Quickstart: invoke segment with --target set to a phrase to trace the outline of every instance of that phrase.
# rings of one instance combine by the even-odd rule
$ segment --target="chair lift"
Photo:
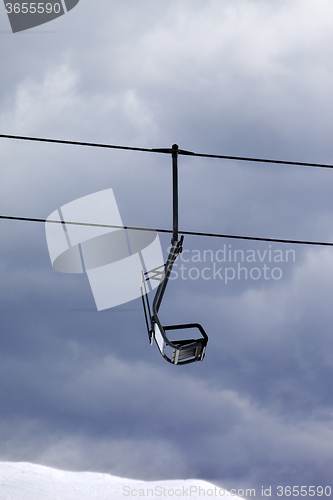
[[[203,360],[208,339],[208,337],[202,326],[197,323],[163,326],[160,321],[158,313],[173,266],[177,258],[178,254],[182,252],[183,236],[178,240],[178,145],[174,144],[171,150],[166,150],[172,154],[173,174],[173,236],[171,241],[172,245],[165,265],[155,269],[146,272],[142,272],[141,289],[141,293],[146,324],[148,332],[149,341],[152,346],[154,339],[163,357],[169,362],[176,365],[181,365]],[[166,332],[173,330],[191,329],[194,328],[198,329],[202,337],[183,340],[169,340]],[[155,294],[152,305],[152,314],[148,298],[146,282],[152,279],[158,279],[160,282]]]

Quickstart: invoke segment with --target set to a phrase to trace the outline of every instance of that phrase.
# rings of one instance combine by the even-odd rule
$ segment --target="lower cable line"
[[[258,237],[237,235],[214,233],[191,231],[185,231],[179,230],[179,233],[183,235],[198,236],[217,238],[233,239],[257,241],[274,242],[278,243],[307,245],[320,246],[333,246],[333,242],[308,241],[304,240],[296,240],[272,238]],[[142,231],[155,231],[161,233],[167,233],[172,234],[174,230],[133,226],[123,226],[93,223],[70,221],[63,221],[46,219],[25,217],[0,215],[0,219],[5,220],[13,220],[31,222],[47,223],[64,224],[84,226],[109,228],[118,229],[124,229]]]

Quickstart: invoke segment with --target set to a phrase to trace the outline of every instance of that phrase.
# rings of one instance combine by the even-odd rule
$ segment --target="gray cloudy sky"
[[[99,471],[139,479],[201,478],[229,488],[271,487],[275,497],[277,485],[332,486],[333,446],[333,331],[333,249],[186,237],[184,244],[189,262],[178,262],[178,278],[171,282],[160,314],[164,323],[201,322],[210,337],[204,362],[182,367],[169,366],[147,340],[140,300],[97,313],[86,276],[55,273],[50,263],[43,224],[1,221],[0,460],[29,461],[65,469]],[[12,35],[4,7],[0,5],[0,133],[148,147],[169,147],[176,141],[182,149],[200,152],[332,163],[333,87],[333,3],[328,0],[170,0],[82,1],[70,12],[46,25]],[[182,157],[179,164],[180,229],[296,239],[333,241],[333,172],[329,170]],[[113,188],[124,224],[171,228],[171,161],[164,155],[23,142],[1,139],[0,214],[45,218],[65,203],[103,189]],[[216,253],[225,247],[232,250],[255,250],[258,261],[242,263],[248,271],[268,265],[270,279],[247,279],[221,280],[213,271],[238,264],[217,262]],[[286,249],[294,249],[295,262],[268,262],[269,251],[286,257]],[[195,262],[204,250],[213,250],[214,262]],[[165,254],[171,237],[160,236]],[[180,265],[186,267],[181,278]]]

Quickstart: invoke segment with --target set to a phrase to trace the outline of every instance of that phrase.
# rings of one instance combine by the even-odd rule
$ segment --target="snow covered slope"
[[[239,498],[207,482],[198,480],[177,480],[148,482],[121,478],[107,474],[86,472],[68,472],[29,463],[0,462],[0,500],[107,500],[119,500],[141,498],[157,499],[164,498],[189,498],[196,499],[208,497],[217,498],[229,497],[237,500]]]

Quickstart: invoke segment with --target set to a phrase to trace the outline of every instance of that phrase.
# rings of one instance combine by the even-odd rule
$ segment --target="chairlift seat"
[[[194,323],[177,325],[162,326],[158,316],[158,308],[165,289],[172,266],[179,252],[181,251],[183,238],[179,241],[174,243],[173,247],[170,251],[168,263],[163,266],[163,270],[159,268],[150,271],[142,272],[141,287],[141,292],[143,307],[150,345],[155,341],[163,357],[169,362],[176,365],[186,364],[198,361],[202,361],[204,358],[208,337],[202,326],[198,323]],[[169,340],[165,331],[190,329],[195,328],[199,330],[201,337],[197,338],[174,340]],[[153,302],[152,311],[151,310],[148,298],[148,290],[145,283],[151,279],[160,279],[160,283]]]
[[[169,362],[176,365],[181,364],[186,364],[198,361],[202,361],[204,358],[206,346],[208,341],[208,337],[202,326],[197,323],[177,325],[162,326],[158,319],[154,324],[154,334],[153,336],[163,357]],[[189,329],[191,328],[197,328],[201,334],[201,338],[193,339],[173,340],[169,340],[165,332],[171,330]]]

